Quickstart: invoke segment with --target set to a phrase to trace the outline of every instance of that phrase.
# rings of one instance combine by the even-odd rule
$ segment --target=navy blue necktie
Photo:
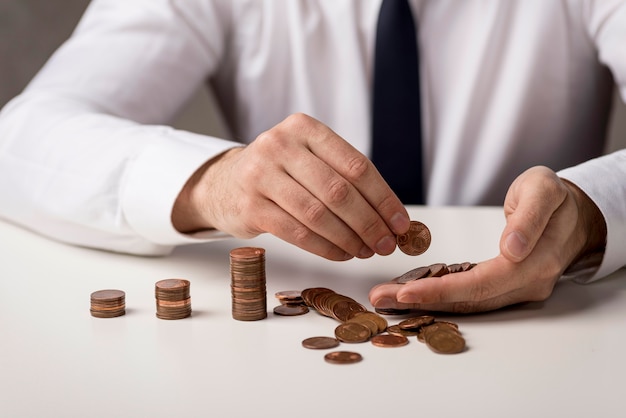
[[[415,26],[408,0],[383,0],[378,20],[375,51],[373,96],[372,153],[372,161],[392,189],[404,204],[425,204],[423,185],[421,133],[419,66]]]

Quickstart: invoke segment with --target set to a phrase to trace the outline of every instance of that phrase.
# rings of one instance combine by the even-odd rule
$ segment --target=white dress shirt
[[[171,208],[186,179],[205,161],[239,143],[177,130],[166,126],[200,86],[207,83],[213,86],[234,139],[247,143],[294,112],[304,112],[322,121],[366,155],[370,149],[370,116],[373,49],[379,0],[93,0],[73,36],[58,50],[23,93],[7,105],[0,115],[0,216],[68,243],[139,254],[165,254],[174,246],[221,235],[217,231],[202,237],[179,234],[171,225]],[[588,161],[602,153],[614,81],[626,101],[626,2],[615,0],[414,0],[411,5],[419,28],[425,167],[428,205],[500,205],[513,178],[532,165],[544,164],[580,186],[600,207],[608,226],[606,254],[595,279],[626,265],[626,150]]]

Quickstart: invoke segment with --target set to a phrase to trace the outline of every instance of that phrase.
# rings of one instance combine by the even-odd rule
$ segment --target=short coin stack
[[[265,250],[261,248],[251,247],[241,247],[231,250],[230,255],[231,289],[232,301],[232,316],[235,320],[246,321],[250,321],[261,320],[267,317],[267,301],[265,267]]]
[[[156,316],[160,319],[172,320],[188,318],[191,314],[190,281],[182,279],[167,279],[156,282],[155,286],[156,308]]]
[[[125,315],[125,292],[113,289],[109,289],[105,290],[101,290],[93,292],[90,299],[91,303],[90,311],[92,316],[99,318],[111,318]]]
[[[289,291],[280,291],[275,294],[275,296],[281,304],[273,308],[274,314],[284,316],[292,316],[301,315],[309,312],[309,308],[306,305],[301,295],[301,292],[296,290]]]

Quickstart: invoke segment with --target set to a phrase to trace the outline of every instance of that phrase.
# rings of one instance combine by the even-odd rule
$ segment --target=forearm
[[[97,112],[81,103],[56,98],[23,96],[4,109],[0,116],[0,193],[3,197],[0,212],[1,216],[64,242],[117,251],[144,254],[165,254],[175,245],[195,241],[175,230],[171,223],[171,214],[175,199],[191,174],[207,160],[234,145],[230,142],[179,131],[163,126],[146,126]]]

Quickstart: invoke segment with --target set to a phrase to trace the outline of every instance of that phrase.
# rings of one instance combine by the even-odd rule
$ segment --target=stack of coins
[[[275,296],[281,304],[273,308],[274,314],[284,316],[292,316],[301,315],[309,312],[309,309],[303,299],[300,291],[295,290],[281,291],[275,293]]]
[[[110,289],[106,290],[100,290],[92,293],[90,299],[91,303],[90,312],[92,316],[100,318],[111,318],[125,315],[125,292],[119,290]]]
[[[234,248],[230,253],[231,290],[232,302],[232,316],[235,320],[246,321],[253,321],[263,319],[267,317],[267,301],[265,267],[265,250],[261,248],[249,247]]]
[[[155,286],[156,308],[156,315],[159,319],[174,320],[189,317],[191,313],[190,281],[182,279],[167,279],[156,282]]]

